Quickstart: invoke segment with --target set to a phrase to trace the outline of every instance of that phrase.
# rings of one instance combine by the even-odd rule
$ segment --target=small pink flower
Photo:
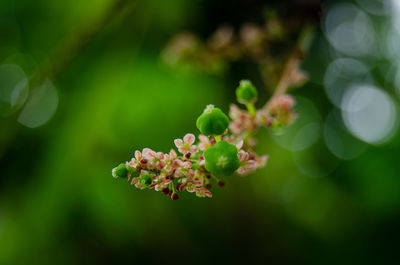
[[[179,169],[175,170],[174,177],[178,178],[185,177],[185,176],[188,177],[193,177],[194,175],[194,171],[190,168],[191,169],[181,168],[177,168]]]
[[[135,157],[130,160],[132,161],[127,162],[126,166],[127,166],[137,169],[140,165],[140,161],[142,157],[141,152],[137,150],[135,152]]]
[[[264,126],[268,127],[271,126],[272,122],[272,117],[267,113],[263,110],[259,110],[256,112],[256,116],[255,121],[256,122],[258,126]]]
[[[269,108],[272,109],[277,108],[281,110],[288,111],[289,111],[294,107],[295,103],[295,99],[290,95],[279,95],[271,100],[269,104]]]
[[[137,183],[139,178],[132,178],[131,185],[133,185]]]
[[[175,162],[176,168],[177,168],[174,173],[174,177],[179,178],[186,176],[187,177],[192,177],[194,176],[194,172],[192,168],[192,165],[190,161],[186,161],[184,162],[180,160],[176,159]]]
[[[190,161],[186,161],[183,163],[183,167],[186,169],[191,169],[192,167],[192,163]]]
[[[267,155],[262,155],[264,156],[258,157],[256,159],[256,164],[258,168],[263,167],[265,167],[268,157]]]
[[[196,196],[201,197],[206,197],[206,196],[210,198],[212,197],[212,194],[208,189],[204,187],[199,187],[201,188],[195,188],[194,191],[196,192]]]
[[[164,165],[163,158],[164,160],[164,154],[161,152],[156,152],[148,148],[144,148],[142,154],[143,154],[143,158],[147,160],[146,167],[151,170],[157,169],[159,170],[163,169]]]
[[[292,96],[288,95],[279,95],[270,100],[269,104],[268,104],[266,109],[260,111],[266,112],[267,113],[263,115],[269,115],[270,117],[269,125],[273,125],[274,123],[278,123],[286,125],[289,125],[294,122],[294,121],[297,117],[297,115],[293,108],[295,104],[295,100]]]
[[[264,156],[258,157],[256,156],[255,158],[250,160],[244,161],[244,163],[237,171],[238,174],[241,175],[245,175],[254,171],[259,168],[264,167],[267,161],[268,156],[266,155],[262,155]]]
[[[171,149],[169,155],[171,158],[172,159],[176,159],[178,157],[176,151],[173,149]]]
[[[197,177],[196,176],[192,182],[194,186],[199,187],[203,186],[203,178]]]
[[[203,151],[212,146],[212,144],[210,140],[207,136],[203,135],[199,135],[199,139],[200,141],[199,145],[199,149]]]
[[[195,136],[192,134],[186,134],[183,139],[175,139],[174,143],[178,149],[179,152],[183,154],[192,153],[196,153],[198,149],[197,146],[193,145],[193,144],[195,141]]]
[[[229,116],[230,116],[232,120],[229,125],[229,129],[235,134],[239,134],[246,131],[252,131],[256,130],[257,127],[254,121],[254,118],[246,111],[242,110],[237,106],[235,104],[231,104],[230,107]]]
[[[142,154],[143,154],[143,158],[149,160],[153,159],[155,157],[156,153],[156,152],[148,148],[144,148]]]
[[[156,185],[155,184],[154,188],[156,191],[160,191],[168,186],[172,181],[171,179],[167,178],[165,174],[161,173],[159,175],[155,181]]]
[[[238,157],[241,162],[245,161],[249,159],[249,154],[243,150],[240,150],[238,153]]]

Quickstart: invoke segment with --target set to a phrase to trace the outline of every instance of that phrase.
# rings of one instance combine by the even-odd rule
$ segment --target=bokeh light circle
[[[363,84],[360,84],[354,85],[345,93],[342,103],[342,117],[346,126],[353,135],[366,142],[373,144],[380,144],[388,140],[396,131],[398,123],[397,118],[398,118],[396,106],[390,96],[385,92],[371,85]]]
[[[347,58],[338,58],[329,64],[326,70],[324,77],[324,87],[327,95],[330,100],[335,106],[340,107],[342,100],[344,94],[349,87],[354,83],[373,83],[372,78],[369,73],[369,68],[366,64],[359,60]]]
[[[24,103],[27,98],[29,89],[28,86],[28,79],[26,75],[22,69],[18,65],[14,64],[4,64],[0,66],[0,114],[9,113],[12,109],[16,109]]]
[[[346,3],[342,4],[337,4],[328,9],[324,23],[324,28],[326,36],[331,45],[337,50],[347,55],[356,56],[362,56],[367,54],[373,50],[374,46],[374,42],[375,32],[371,21],[367,14],[354,5]]]

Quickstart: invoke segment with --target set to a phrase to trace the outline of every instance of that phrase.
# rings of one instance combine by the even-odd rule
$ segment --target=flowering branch
[[[274,95],[267,104],[269,108],[256,109],[254,105],[257,98],[257,91],[250,81],[242,79],[236,91],[237,100],[246,106],[247,110],[242,109],[232,103],[230,107],[229,117],[218,108],[212,105],[207,106],[197,120],[196,125],[200,132],[197,143],[195,135],[188,133],[181,139],[175,139],[174,143],[178,151],[171,149],[169,153],[157,152],[147,148],[141,151],[135,151],[134,157],[129,161],[120,164],[112,170],[113,177],[127,179],[131,184],[140,189],[153,189],[161,192],[175,200],[179,198],[178,193],[184,191],[193,192],[199,197],[212,197],[211,189],[213,180],[220,187],[224,186],[223,179],[234,174],[245,175],[265,166],[268,159],[268,155],[257,155],[256,150],[256,140],[255,135],[259,127],[266,127],[279,128],[284,125],[288,125],[294,121],[296,115],[293,109],[295,102],[292,96],[286,95]]]
[[[112,170],[112,175],[116,178],[123,178],[139,189],[153,189],[161,192],[175,200],[179,198],[178,193],[184,191],[193,192],[199,197],[212,197],[211,189],[213,180],[221,187],[225,185],[223,179],[234,174],[245,175],[265,166],[268,159],[268,155],[257,155],[256,150],[257,141],[255,136],[259,127],[267,127],[275,129],[290,125],[298,116],[293,109],[295,101],[292,96],[285,94],[289,88],[299,86],[307,80],[306,76],[300,69],[300,62],[309,46],[312,30],[308,27],[304,27],[294,51],[289,58],[283,69],[281,77],[269,101],[261,109],[256,109],[254,104],[257,99],[257,90],[249,80],[241,80],[236,90],[237,101],[247,107],[243,109],[234,104],[230,105],[229,117],[213,105],[208,105],[197,119],[196,125],[200,132],[197,143],[194,134],[188,133],[181,139],[175,139],[174,143],[178,151],[171,149],[169,153],[157,152],[147,148],[141,151],[135,151],[135,155],[131,160],[121,164]],[[247,51],[259,55],[264,54],[267,37],[262,29],[252,26],[247,26],[242,30],[243,42],[238,47],[233,41],[232,28],[222,28],[211,38],[210,47],[199,51],[193,35],[181,35],[168,46],[164,54],[167,61],[176,62],[183,59],[193,63],[201,59],[210,64],[229,58],[237,57],[239,51]]]

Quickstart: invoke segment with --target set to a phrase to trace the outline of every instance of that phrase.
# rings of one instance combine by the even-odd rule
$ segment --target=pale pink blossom
[[[164,167],[164,163],[163,158],[164,160],[164,154],[161,152],[156,152],[148,148],[144,148],[142,154],[144,159],[146,159],[146,167],[151,170],[157,169],[160,170]]]
[[[268,156],[266,155],[260,156],[262,157],[254,156],[253,154],[254,158],[255,159],[247,160],[240,161],[243,163],[237,171],[238,174],[241,175],[245,175],[254,171],[259,168],[264,167],[267,161]]]
[[[142,157],[141,152],[137,150],[136,150],[134,154],[135,154],[135,157],[130,160],[132,161],[127,162],[126,164],[127,168],[128,166],[133,168],[138,169],[140,166],[140,161]]]
[[[248,160],[249,158],[249,154],[243,150],[240,150],[238,153],[238,157],[241,162],[244,161]]]
[[[156,152],[152,150],[149,148],[144,148],[142,152],[143,156],[143,158],[149,160],[153,159],[156,155]]]
[[[203,151],[207,149],[212,146],[212,144],[210,140],[207,136],[203,135],[199,135],[199,141],[200,139],[199,148],[202,152]]]
[[[167,178],[166,174],[162,173],[160,173],[157,178],[154,182],[156,183],[154,187],[154,188],[156,191],[160,191],[168,186],[172,181],[171,179]]]
[[[239,134],[246,131],[254,131],[257,127],[254,121],[254,118],[246,111],[242,110],[237,106],[235,104],[231,104],[230,107],[229,116],[230,116],[232,120],[229,125],[229,129],[235,134]]]
[[[210,198],[212,197],[212,194],[208,189],[204,187],[199,187],[201,188],[195,188],[194,191],[196,192],[196,196],[201,197],[206,197],[206,196]]]
[[[176,160],[175,162],[177,168],[176,169],[174,173],[174,177],[179,178],[186,176],[187,177],[192,177],[194,176],[194,172],[192,168],[192,165],[190,161],[186,161],[184,162],[180,160]]]
[[[268,113],[263,110],[259,110],[256,112],[256,116],[255,121],[256,122],[258,126],[263,126],[270,127],[272,123],[272,118]]]
[[[183,154],[192,153],[196,153],[198,149],[197,146],[193,145],[193,144],[195,141],[195,136],[192,134],[186,134],[183,139],[175,139],[174,142],[179,152]]]
[[[275,97],[270,101],[268,106],[270,109],[274,109],[277,108],[281,110],[289,111],[293,108],[295,104],[295,99],[292,97],[294,96],[283,94],[285,95],[280,95]]]

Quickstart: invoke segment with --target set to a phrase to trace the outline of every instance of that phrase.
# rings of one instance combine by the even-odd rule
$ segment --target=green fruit
[[[128,174],[128,171],[125,165],[125,164],[122,163],[117,166],[117,167],[112,170],[112,173],[113,177],[118,178],[118,177],[122,178],[126,178]]]
[[[253,103],[256,101],[258,92],[257,91],[256,89],[249,80],[241,80],[236,90],[236,94],[238,102],[245,104]]]
[[[141,177],[141,183],[143,186],[147,186],[151,184],[152,183],[152,179],[150,175],[148,174],[142,174]]]
[[[226,129],[228,128],[229,124],[229,120],[228,116],[223,113],[221,109],[214,107],[214,105],[208,105],[203,112],[198,118],[196,122],[196,125],[198,129],[199,129],[201,133],[207,136],[212,135],[219,135],[223,134]]]
[[[204,152],[205,162],[205,167],[208,171],[217,176],[228,176],[233,174],[240,166],[240,162],[238,156],[238,152],[236,146],[229,143],[225,141],[220,141],[214,146],[209,148]]]

